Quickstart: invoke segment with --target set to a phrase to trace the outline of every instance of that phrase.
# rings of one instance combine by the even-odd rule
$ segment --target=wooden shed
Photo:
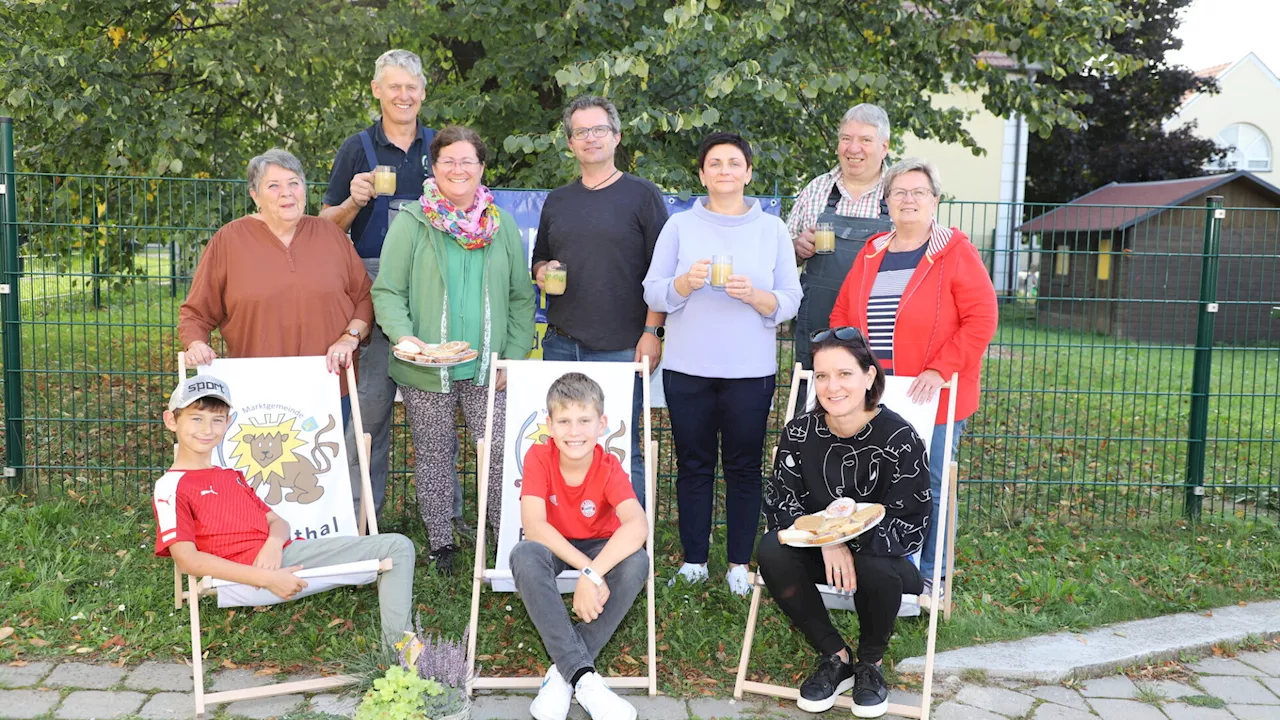
[[[1280,343],[1280,320],[1271,319],[1271,308],[1280,304],[1280,190],[1246,171],[1171,181],[1108,184],[1019,226],[1020,233],[1039,235],[1041,250],[1037,320],[1041,325],[1103,334],[1135,341],[1179,345],[1195,343],[1208,197],[1222,195],[1225,214],[1222,223],[1217,290],[1218,314],[1215,324],[1215,341],[1236,346]]]

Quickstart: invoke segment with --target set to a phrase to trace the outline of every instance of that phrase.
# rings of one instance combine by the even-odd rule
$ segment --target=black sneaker
[[[888,706],[888,688],[879,669],[875,664],[859,661],[853,665],[852,672],[855,679],[852,711],[854,716],[860,718],[876,718],[886,714]]]
[[[841,659],[838,654],[820,657],[817,670],[801,685],[797,706],[802,710],[813,713],[823,712],[833,707],[836,697],[855,685],[853,665]]]
[[[456,549],[454,545],[447,545],[431,553],[431,558],[435,566],[436,574],[441,575],[451,575],[453,571]]]

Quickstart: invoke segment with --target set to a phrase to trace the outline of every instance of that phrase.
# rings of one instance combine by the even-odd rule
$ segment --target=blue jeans
[[[934,559],[935,547],[938,540],[936,532],[939,520],[939,506],[941,497],[943,472],[948,462],[954,461],[958,453],[958,447],[962,433],[967,423],[966,419],[957,421],[953,424],[952,454],[950,459],[944,458],[944,446],[946,430],[946,423],[935,425],[930,447],[929,458],[930,481],[933,499],[932,512],[932,521],[921,552],[920,565],[920,573],[925,582],[932,582],[934,570]],[[947,561],[945,541],[941,561],[944,580]],[[957,499],[953,497],[948,500],[953,506]]]
[[[634,362],[634,348],[614,351],[598,351],[584,347],[577,341],[559,333],[553,327],[548,326],[543,342],[543,359],[551,361],[610,362]],[[642,433],[643,385],[637,374],[633,395],[631,474],[633,489],[642,506],[646,506],[644,471],[644,453]]]

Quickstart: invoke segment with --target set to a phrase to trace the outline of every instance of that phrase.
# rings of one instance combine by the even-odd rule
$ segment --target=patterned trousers
[[[475,441],[484,438],[488,388],[473,384],[471,380],[453,381],[448,393],[430,392],[407,386],[400,386],[415,450],[415,484],[419,512],[428,533],[430,547],[433,552],[453,543],[453,494],[455,426],[456,410],[461,407],[466,427]],[[493,425],[495,440],[490,448],[490,474],[488,480],[488,537],[496,537],[501,509],[506,392],[496,392]]]

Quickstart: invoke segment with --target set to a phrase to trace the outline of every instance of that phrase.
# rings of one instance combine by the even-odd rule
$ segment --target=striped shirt
[[[810,181],[797,197],[787,222],[788,230],[793,238],[798,236],[805,228],[814,226],[820,216],[826,209],[833,186],[839,188],[841,198],[835,208],[836,214],[847,217],[868,218],[874,219],[880,217],[881,201],[883,194],[883,183],[879,182],[869,190],[855,197],[846,188],[838,165],[832,170],[816,177]]]
[[[952,236],[952,229],[939,225],[935,220],[930,227],[929,241],[915,250],[900,252],[887,252],[879,268],[870,293],[867,309],[869,344],[886,375],[893,375],[893,342],[897,313],[903,294],[920,261],[926,257],[931,258],[945,246]],[[884,250],[896,238],[896,229],[874,241],[873,246],[876,252]]]

